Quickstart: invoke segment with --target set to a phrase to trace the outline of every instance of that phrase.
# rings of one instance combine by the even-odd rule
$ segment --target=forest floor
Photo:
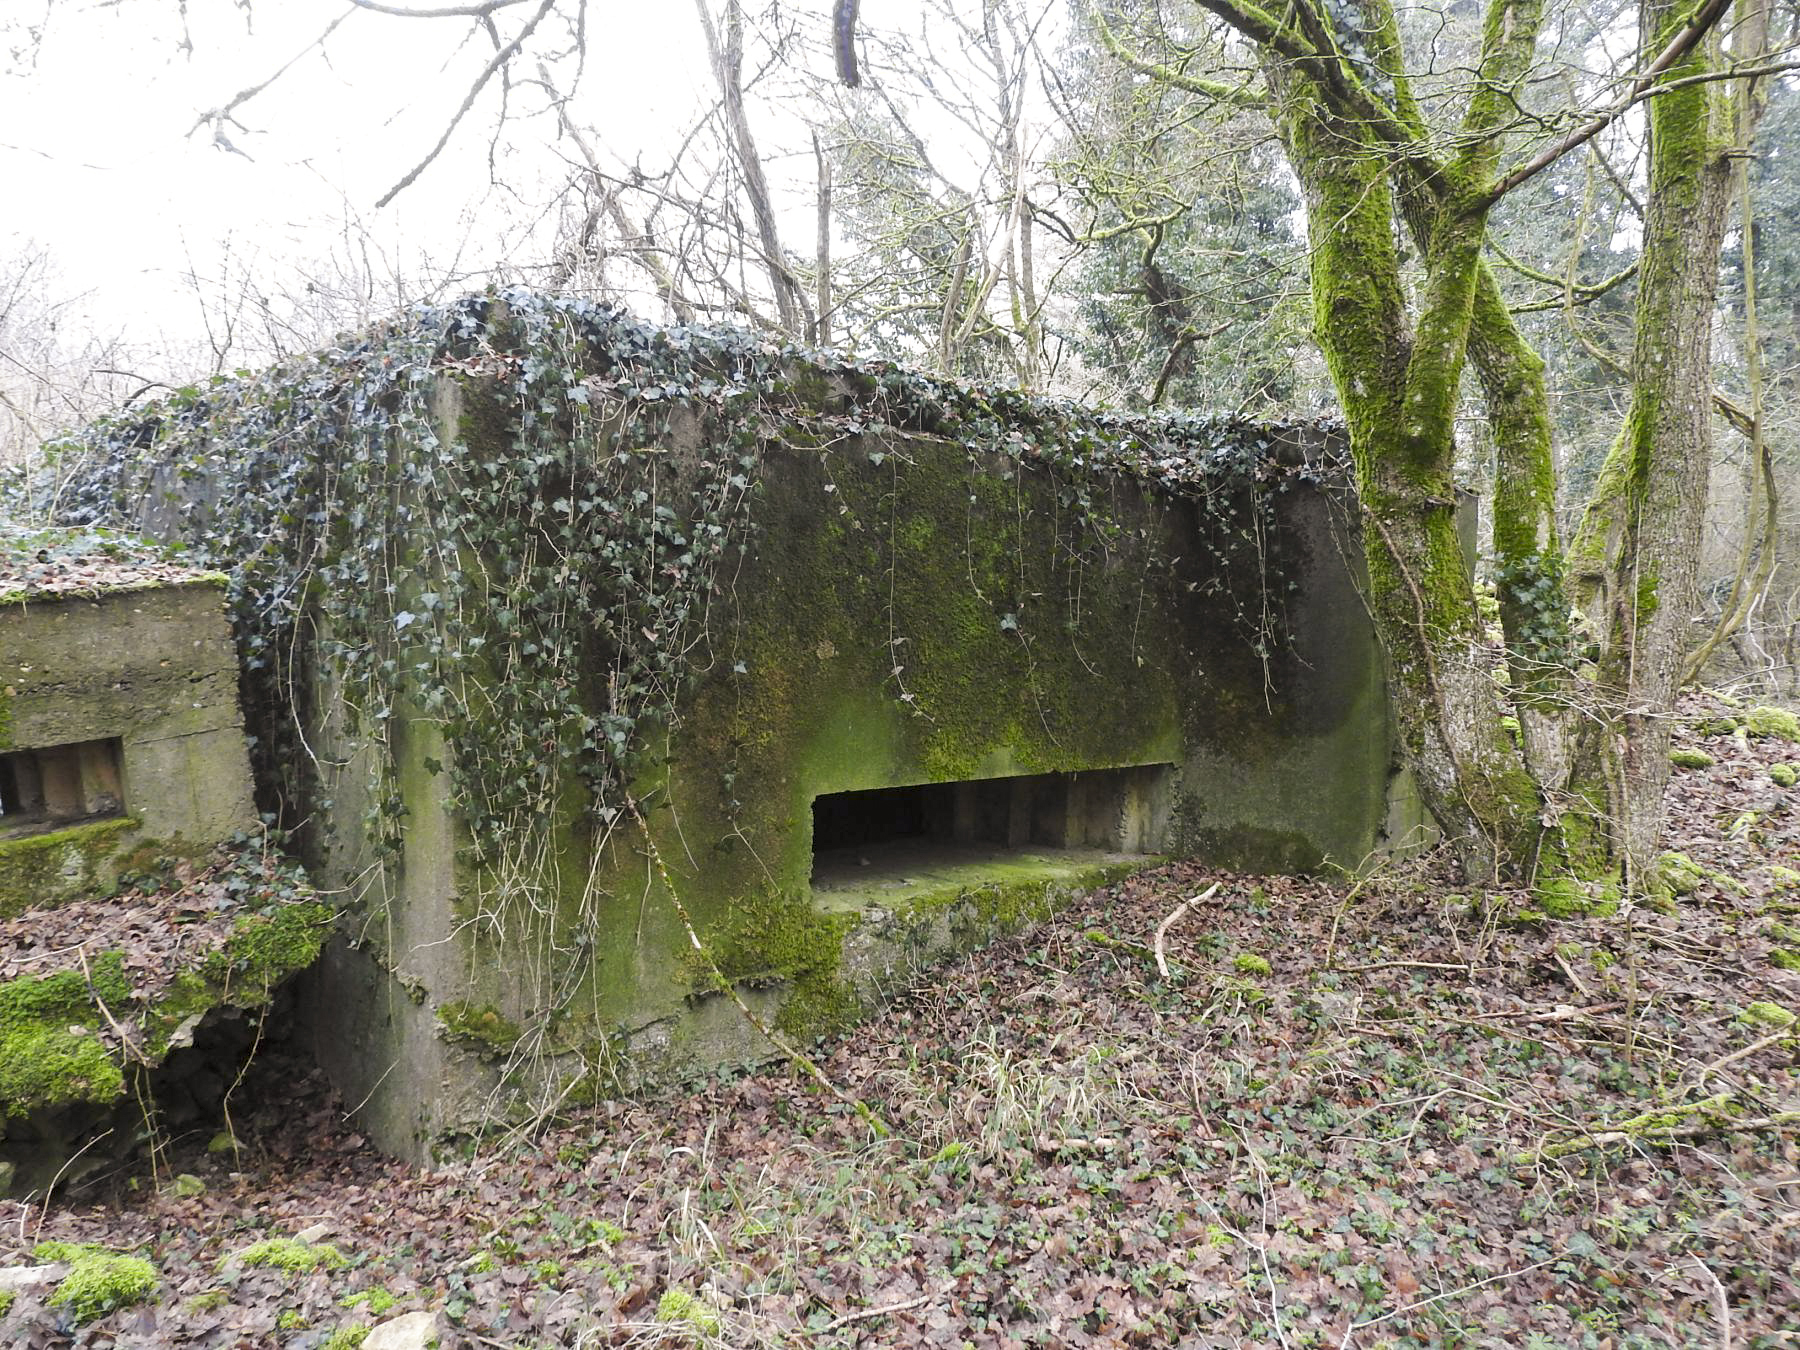
[[[236,1102],[240,1154],[208,1154],[206,1132],[173,1141],[163,1171],[193,1180],[41,1205],[0,1203],[0,1265],[30,1261],[40,1240],[97,1243],[149,1259],[160,1282],[156,1298],[77,1327],[39,1291],[21,1291],[0,1326],[5,1345],[355,1346],[366,1328],[413,1310],[434,1313],[441,1346],[1254,1346],[1800,1346],[1800,1128],[1800,1029],[1780,1023],[1799,1002],[1800,796],[1769,776],[1800,745],[1693,730],[1720,705],[1693,701],[1676,742],[1717,762],[1675,772],[1668,841],[1694,864],[1670,913],[1645,904],[1606,916],[1551,919],[1519,894],[1468,891],[1431,856],[1362,879],[1256,879],[1172,864],[1086,897],[1053,923],[938,972],[884,1015],[821,1052],[830,1078],[885,1117],[894,1137],[875,1141],[859,1118],[784,1069],[717,1081],[676,1100],[603,1105],[434,1174],[382,1159],[356,1134],[319,1080],[291,1059],[265,1055]],[[310,1229],[315,1247],[264,1248],[274,1265],[233,1258],[254,1242]],[[1217,892],[1166,925],[1166,978],[1153,950],[1166,918],[1217,881]]]

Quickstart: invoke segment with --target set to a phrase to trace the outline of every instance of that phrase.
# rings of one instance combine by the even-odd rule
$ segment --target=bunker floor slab
[[[1036,845],[1017,850],[996,844],[956,843],[922,839],[909,839],[819,852],[816,856],[811,880],[813,904],[824,912],[858,912],[873,906],[890,909],[985,886],[1035,880],[1072,887],[1092,877],[1095,885],[1105,878],[1095,875],[1123,864],[1154,865],[1160,857],[1091,848],[1053,848]]]

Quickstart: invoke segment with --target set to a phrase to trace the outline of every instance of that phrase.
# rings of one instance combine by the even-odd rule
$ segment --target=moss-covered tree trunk
[[[1452,409],[1408,376],[1421,343],[1438,344],[1441,388],[1454,392],[1460,361],[1442,362],[1443,348],[1457,340],[1438,331],[1414,335],[1401,277],[1391,191],[1382,159],[1348,129],[1325,117],[1303,78],[1283,81],[1286,138],[1306,193],[1311,242],[1315,330],[1342,400],[1355,464],[1374,616],[1387,650],[1403,744],[1432,814],[1458,846],[1466,867],[1483,874],[1517,851],[1535,816],[1535,795],[1506,736],[1488,672],[1477,658],[1480,621],[1454,518]],[[1443,239],[1437,245],[1444,253],[1467,252],[1466,241]]]
[[[1511,88],[1526,68],[1542,12],[1537,0],[1496,0],[1490,10],[1482,51],[1483,81],[1465,116],[1466,148],[1448,162],[1397,167],[1392,130],[1423,135],[1423,124],[1407,90],[1392,10],[1373,0],[1359,35],[1390,72],[1395,129],[1382,130],[1343,108],[1328,71],[1316,76],[1285,61],[1266,66],[1288,152],[1306,192],[1316,333],[1344,406],[1359,490],[1372,610],[1389,659],[1402,742],[1428,806],[1471,875],[1486,876],[1536,854],[1540,795],[1504,726],[1483,647],[1471,571],[1462,551],[1455,518],[1455,426],[1463,367],[1480,316],[1499,294],[1480,259],[1497,144],[1481,133],[1505,115]],[[1403,213],[1424,256],[1425,276],[1413,318],[1402,275],[1395,225]],[[1539,368],[1522,364],[1517,421],[1544,414],[1527,432],[1549,443]]]
[[[1542,18],[1542,0],[1488,0],[1478,65],[1455,136],[1428,122],[1412,95],[1392,0],[1295,0],[1278,12],[1250,0],[1198,0],[1259,49],[1278,127],[1307,199],[1315,330],[1345,412],[1359,491],[1374,619],[1389,659],[1402,742],[1428,805],[1472,876],[1572,874],[1584,882],[1642,875],[1653,859],[1667,774],[1668,725],[1692,612],[1708,459],[1709,331],[1734,138],[1747,139],[1748,119],[1728,83],[1688,82],[1718,69],[1721,0],[1645,0],[1639,69],[1648,71],[1652,153],[1630,416],[1578,541],[1566,559],[1557,532],[1552,430],[1541,357],[1524,341],[1481,254],[1489,211],[1506,192],[1609,123],[1610,113],[1503,174],[1500,151],[1526,101]],[[1454,426],[1464,362],[1473,359],[1496,444],[1493,550],[1511,698],[1497,689],[1453,515]],[[1593,601],[1602,648],[1597,681],[1579,672],[1568,620],[1571,589]],[[1766,0],[1741,0],[1733,58],[1760,53]],[[1404,228],[1420,254],[1424,281],[1409,290],[1395,234]],[[1183,68],[1166,74],[1173,85],[1221,98]],[[1507,705],[1519,721],[1516,743],[1502,720]]]
[[[1734,153],[1748,148],[1751,105],[1724,83],[1681,82],[1717,69],[1721,58],[1716,38],[1700,44],[1661,77],[1668,89],[1649,99],[1649,179],[1631,365],[1631,400],[1623,428],[1606,462],[1572,550],[1577,594],[1602,642],[1594,690],[1596,716],[1586,720],[1576,773],[1608,801],[1615,849],[1630,879],[1647,877],[1658,847],[1668,775],[1671,710],[1690,644],[1711,456],[1711,330],[1720,255],[1731,195]],[[1648,0],[1643,9],[1644,47],[1659,51],[1688,19],[1688,6],[1668,0]],[[1754,2],[1744,7],[1733,41],[1737,55],[1761,50],[1767,9]]]

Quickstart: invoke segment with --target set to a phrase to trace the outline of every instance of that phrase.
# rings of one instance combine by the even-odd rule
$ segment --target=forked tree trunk
[[[1199,0],[1259,47],[1288,157],[1306,192],[1315,329],[1345,413],[1361,502],[1373,618],[1388,655],[1401,738],[1426,802],[1472,878],[1549,874],[1604,888],[1645,878],[1654,856],[1668,771],[1669,720],[1692,615],[1709,451],[1710,325],[1735,140],[1747,141],[1750,118],[1726,83],[1686,80],[1718,69],[1717,5],[1644,0],[1641,65],[1663,86],[1650,95],[1651,169],[1629,417],[1578,539],[1567,560],[1557,540],[1551,426],[1541,359],[1525,344],[1480,253],[1495,197],[1608,123],[1604,117],[1503,178],[1497,156],[1531,67],[1542,14],[1540,0],[1489,0],[1479,67],[1452,154],[1412,99],[1391,0],[1353,0],[1345,7],[1298,0],[1280,12],[1231,0]],[[1519,744],[1508,734],[1453,516],[1454,427],[1461,373],[1471,357],[1480,380],[1497,448],[1494,546]],[[1602,651],[1596,679],[1582,678],[1568,626],[1570,589],[1594,602]],[[1742,0],[1732,56],[1741,61],[1761,53],[1767,0]],[[1410,302],[1394,234],[1401,220],[1422,256],[1425,278]]]

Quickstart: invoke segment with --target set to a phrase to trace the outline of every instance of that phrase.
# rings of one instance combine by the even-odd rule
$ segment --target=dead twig
[[[1170,928],[1192,907],[1200,904],[1211,898],[1219,889],[1220,883],[1215,882],[1202,893],[1184,900],[1162,920],[1157,929],[1154,940],[1154,958],[1160,977],[1166,981],[1171,977],[1166,958],[1166,936]]]
[[[1720,1350],[1732,1350],[1732,1332],[1729,1305],[1726,1290],[1716,1275],[1698,1255],[1692,1255],[1693,1262],[1698,1266],[1712,1286],[1714,1314],[1719,1324]]]
[[[1552,951],[1556,963],[1573,988],[1585,999],[1591,1000],[1593,996],[1584,983],[1573,970],[1560,951]]]
[[[1353,1322],[1346,1328],[1339,1350],[1349,1350],[1352,1336],[1357,1332],[1443,1301],[1457,1297],[1487,1285],[1513,1279],[1554,1263],[1560,1256],[1543,1260],[1510,1272],[1503,1272],[1455,1289],[1441,1293],[1391,1311],[1363,1322]]]
[[[840,1316],[815,1331],[789,1332],[793,1336],[811,1342],[819,1336],[860,1321],[870,1320],[921,1306],[931,1302],[936,1295],[926,1294],[912,1299],[860,1310]]]

